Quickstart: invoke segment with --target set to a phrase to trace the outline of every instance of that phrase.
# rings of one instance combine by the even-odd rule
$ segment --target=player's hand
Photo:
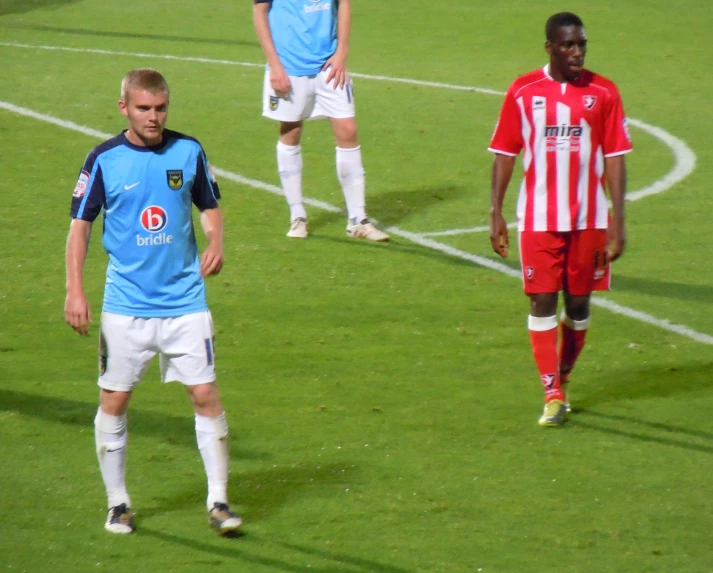
[[[607,230],[608,234],[608,240],[607,253],[609,261],[613,261],[619,258],[625,250],[626,238],[625,228],[623,220],[619,220],[613,219]]]
[[[493,250],[503,258],[508,257],[509,239],[507,224],[505,220],[500,212],[490,211],[490,239]]]
[[[271,66],[270,71],[270,83],[277,96],[284,98],[289,94],[291,86],[288,74],[282,66]]]
[[[202,277],[207,277],[213,275],[217,275],[223,267],[223,249],[222,245],[217,245],[210,243],[206,249],[201,259],[200,269]]]
[[[329,69],[328,75],[326,79],[326,83],[334,82],[333,89],[342,88],[348,81],[348,75],[346,65],[346,56],[344,56],[337,51],[332,57],[327,60],[322,69],[323,71]]]
[[[88,335],[88,326],[92,321],[91,311],[88,302],[84,293],[80,292],[68,292],[65,301],[65,317],[66,321],[75,331],[81,335]]]

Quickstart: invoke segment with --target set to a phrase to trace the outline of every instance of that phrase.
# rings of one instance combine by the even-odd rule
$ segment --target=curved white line
[[[627,193],[627,201],[633,201],[665,191],[681,181],[693,172],[696,166],[696,155],[684,141],[659,128],[629,117],[628,123],[648,133],[663,142],[673,153],[675,160],[674,168],[662,178],[650,185],[639,190]]]

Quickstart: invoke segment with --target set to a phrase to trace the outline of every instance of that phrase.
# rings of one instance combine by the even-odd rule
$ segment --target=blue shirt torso
[[[202,210],[218,206],[219,191],[202,148],[196,139],[165,129],[161,144],[149,148],[132,145],[123,133],[94,148],[84,163],[74,195],[70,214],[74,218],[92,221],[104,210],[103,244],[109,256],[103,308],[107,312],[144,318],[177,316],[207,310],[205,287],[200,273],[198,253],[192,218],[192,203]]]
[[[276,50],[282,64],[289,76],[306,76],[318,74],[327,60],[334,54],[337,48],[337,22],[338,0],[270,0],[269,17],[270,28]],[[256,0],[259,4],[266,0]]]

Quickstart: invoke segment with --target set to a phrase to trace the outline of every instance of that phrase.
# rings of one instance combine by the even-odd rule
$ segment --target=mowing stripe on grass
[[[388,227],[387,231],[394,235],[399,236],[420,245],[479,265],[515,278],[521,278],[520,272],[502,263],[481,256],[466,252],[417,234],[394,227]],[[653,316],[618,304],[600,297],[593,297],[592,304],[605,308],[613,312],[666,330],[705,344],[713,345],[713,336],[698,332],[683,325],[674,324],[665,319],[659,319]],[[36,119],[100,139],[109,139],[112,135],[65,120],[6,102],[0,100],[0,108],[16,114]],[[282,190],[277,186],[214,167],[215,173],[226,179],[242,184],[267,191],[276,195],[283,196]],[[339,214],[343,210],[331,204],[312,199],[306,199],[305,203]]]

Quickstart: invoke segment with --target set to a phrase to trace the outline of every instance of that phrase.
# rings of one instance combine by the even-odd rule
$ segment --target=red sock
[[[575,322],[563,313],[561,324],[561,339],[559,353],[559,366],[561,377],[561,383],[567,383],[569,374],[572,370],[579,355],[584,345],[589,323],[589,318]]]
[[[560,386],[558,361],[557,342],[558,333],[557,328],[557,321],[555,316],[547,317],[537,317],[529,316],[529,331],[534,358],[538,368],[545,393],[545,403],[554,399],[564,401],[565,397]]]

